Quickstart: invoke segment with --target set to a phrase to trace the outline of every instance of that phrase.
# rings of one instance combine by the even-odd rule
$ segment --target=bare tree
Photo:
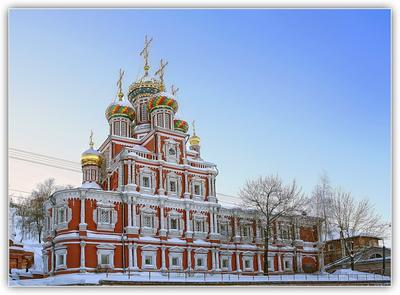
[[[328,177],[326,173],[323,173],[320,178],[319,183],[315,186],[313,190],[307,206],[309,211],[310,215],[320,218],[322,224],[323,232],[323,236],[321,234],[322,242],[326,242],[328,238],[328,235],[331,235],[333,230],[332,225],[332,214],[331,207],[333,194],[333,190]],[[321,251],[320,253],[322,259],[324,256],[324,247],[321,247]]]
[[[345,192],[338,187],[333,195],[331,207],[332,217],[332,223],[339,233],[342,244],[345,250],[346,255],[350,257],[351,265],[351,269],[354,270],[354,253],[352,244],[348,242],[350,238],[362,234],[377,236],[379,236],[382,232],[385,225],[382,222],[380,216],[375,213],[374,206],[366,199],[361,200],[359,201],[354,199],[349,192]]]
[[[305,203],[305,198],[295,181],[287,185],[283,184],[281,179],[277,176],[268,176],[266,177],[259,177],[258,179],[246,181],[246,183],[239,193],[244,207],[251,210],[255,210],[259,216],[263,219],[262,223],[264,235],[264,274],[268,276],[268,264],[269,242],[271,235],[272,226],[280,217],[293,215],[301,211]]]

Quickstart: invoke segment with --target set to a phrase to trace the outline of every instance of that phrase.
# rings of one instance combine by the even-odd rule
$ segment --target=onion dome
[[[189,138],[189,142],[191,146],[200,146],[200,137],[197,136],[195,132],[195,123],[193,120],[193,135]]]
[[[137,98],[145,97],[149,97],[152,96],[160,91],[161,85],[160,81],[157,80],[149,76],[145,76],[141,78],[141,79],[134,83],[129,87],[128,94],[128,99],[133,105]]]
[[[167,108],[171,109],[175,114],[176,110],[177,112],[178,106],[177,102],[174,96],[165,92],[161,92],[159,93],[158,93],[149,100],[148,105],[148,109],[149,113],[156,109],[163,108]]]
[[[92,138],[93,138],[93,133],[91,133],[90,140],[90,144],[89,142],[90,148],[83,153],[82,152],[81,161],[82,166],[86,166],[91,165],[100,166],[102,161],[101,154],[97,150],[93,149],[93,145],[94,145]]]
[[[134,109],[129,101],[125,100],[122,100],[123,94],[119,92],[118,97],[119,95],[119,100],[112,103],[107,107],[106,112],[106,116],[107,120],[109,120],[114,117],[125,117],[131,120],[132,122],[135,118],[135,113]]]
[[[188,123],[186,121],[178,119],[175,119],[174,122],[174,130],[179,131],[184,133],[188,133],[187,132],[189,128]]]
[[[200,138],[198,136],[194,135],[192,135],[189,139],[189,141],[190,145],[194,146],[195,145],[200,145]]]

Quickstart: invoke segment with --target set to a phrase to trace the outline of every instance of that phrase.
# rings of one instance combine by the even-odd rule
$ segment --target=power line
[[[71,171],[81,173],[81,170],[74,169],[70,168],[62,167],[63,166],[54,165],[46,163],[39,161],[30,160],[18,157],[12,156],[9,157],[12,158],[21,160],[37,164],[39,164],[55,168],[57,168]]]
[[[29,154],[34,155],[51,159],[58,160],[66,162],[68,162],[75,165],[79,165],[79,163],[77,162],[72,161],[56,157],[45,155],[28,151],[23,150],[14,148],[11,148],[8,150],[13,151],[20,152]]]

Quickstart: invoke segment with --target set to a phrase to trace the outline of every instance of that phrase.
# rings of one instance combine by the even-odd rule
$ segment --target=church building
[[[153,76],[149,72],[149,48],[151,41],[146,38],[144,48],[140,54],[144,59],[144,71],[140,78],[132,83],[125,95],[122,89],[123,70],[120,72],[117,95],[104,112],[109,125],[109,135],[99,147],[95,149],[91,134],[89,148],[81,156],[83,179],[81,187],[57,191],[46,202],[45,242],[43,253],[45,273],[52,275],[92,272],[136,272],[140,271],[262,274],[264,262],[263,220],[258,218],[254,212],[237,207],[227,207],[218,202],[216,180],[219,172],[216,165],[202,158],[200,137],[196,134],[193,123],[192,135],[188,134],[189,127],[187,122],[175,116],[178,109],[177,88],[167,92],[164,81],[164,71],[167,63],[161,60],[160,67]],[[273,274],[307,272],[317,271],[322,264],[319,220],[309,216],[283,216],[274,225],[267,263],[269,272]]]

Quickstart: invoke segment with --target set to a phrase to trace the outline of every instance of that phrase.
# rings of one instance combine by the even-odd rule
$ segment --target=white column
[[[193,270],[192,268],[192,264],[191,253],[192,249],[190,247],[188,248],[187,249],[187,271],[191,271]]]
[[[134,270],[138,270],[137,255],[137,244],[134,244],[133,247],[133,268]]]
[[[278,271],[281,272],[282,272],[282,265],[281,258],[281,254],[278,253],[277,255],[278,263]]]
[[[132,225],[132,206],[131,202],[130,197],[128,197],[127,206],[128,206],[127,210],[128,220],[128,227],[131,227]]]
[[[240,252],[238,251],[236,251],[236,270],[237,272],[241,272],[240,263]]]
[[[118,178],[118,190],[121,190],[122,189],[123,181],[123,171],[124,165],[122,160],[119,165]]]
[[[214,208],[210,208],[209,214],[210,218],[210,234],[213,234],[214,232],[214,223],[213,212]]]
[[[164,204],[162,200],[160,203],[160,230],[159,232],[160,236],[165,236],[167,232],[166,228],[165,227],[165,223],[164,208]]]
[[[297,272],[303,272],[302,265],[302,256],[301,254],[297,254]]]
[[[136,222],[137,217],[136,216],[136,206],[135,202],[132,202],[132,227],[137,227]]]
[[[165,191],[163,187],[163,168],[161,167],[159,167],[159,185],[158,194],[163,195],[164,195]]]
[[[214,233],[218,234],[219,233],[218,226],[218,217],[217,213],[215,213],[213,214],[214,220]]]
[[[127,181],[129,185],[130,184],[132,183],[132,165],[130,159],[128,162],[128,177]]]
[[[130,271],[133,267],[133,263],[132,250],[133,247],[132,244],[128,244],[128,267]]]
[[[185,184],[184,185],[184,197],[185,199],[189,199],[190,197],[190,193],[188,187],[188,173],[186,170],[184,173]]]
[[[131,163],[131,183],[135,185],[136,185],[136,174],[135,163],[133,160]]]
[[[234,240],[235,242],[239,242],[240,240],[240,233],[239,226],[238,217],[236,216],[234,216],[234,222],[235,232],[235,236]]]
[[[219,253],[218,249],[215,250],[216,262],[216,270],[219,271],[220,271],[220,267],[219,263],[220,261],[219,257]]]
[[[260,273],[264,271],[262,271],[261,258],[261,254],[259,253],[257,253],[257,257],[258,271]]]
[[[108,175],[107,178],[107,190],[110,190],[111,185],[110,182],[110,175]]]
[[[190,218],[190,208],[189,204],[186,204],[185,208],[186,216],[185,220],[186,224],[186,232],[185,234],[186,238],[191,238],[192,236],[192,230]]]
[[[161,247],[162,253],[162,264],[161,271],[165,271],[167,270],[166,267],[166,257],[165,248],[166,250],[165,246],[163,246]]]
[[[85,264],[85,245],[86,245],[85,241],[81,241],[80,244],[80,272],[86,272],[85,267],[86,269]]]
[[[84,192],[83,191],[80,195],[81,206],[80,211],[80,219],[79,230],[81,231],[85,231],[87,229],[87,225],[85,221],[85,211],[86,197]]]
[[[215,271],[216,269],[215,253],[215,249],[212,249],[211,255],[212,257],[212,270]]]

